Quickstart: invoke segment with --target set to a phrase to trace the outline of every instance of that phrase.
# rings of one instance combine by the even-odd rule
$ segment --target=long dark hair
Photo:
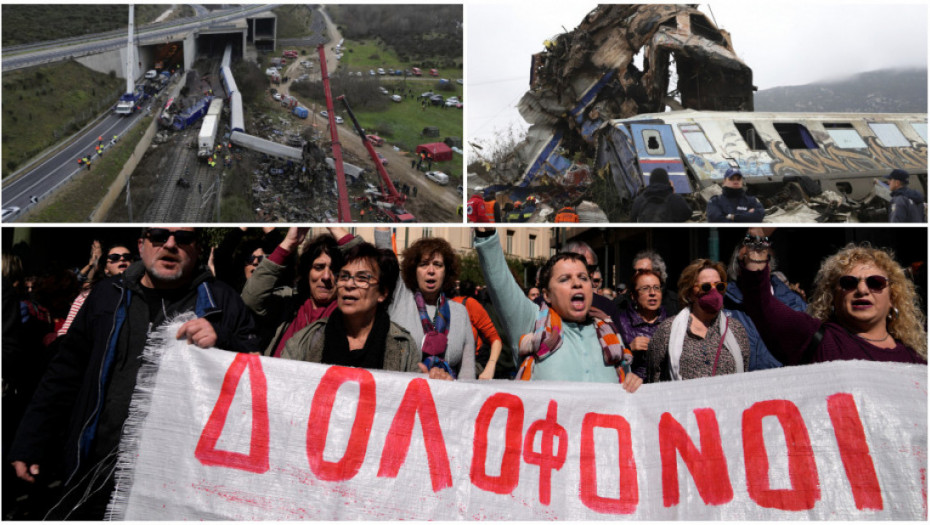
[[[331,261],[330,266],[334,277],[344,265],[345,261],[342,253],[339,249],[336,239],[331,234],[321,234],[312,239],[310,243],[301,255],[298,263],[297,288],[299,296],[305,298],[310,297],[309,273],[314,261],[324,253],[330,257]]]

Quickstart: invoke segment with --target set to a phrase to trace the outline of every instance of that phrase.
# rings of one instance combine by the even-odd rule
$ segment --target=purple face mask
[[[697,302],[700,306],[702,310],[715,314],[716,314],[722,309],[724,300],[723,296],[715,289],[711,289],[711,291],[698,298]]]

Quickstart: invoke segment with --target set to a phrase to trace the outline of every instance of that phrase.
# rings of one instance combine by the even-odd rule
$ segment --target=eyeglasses
[[[353,275],[347,272],[340,272],[337,277],[337,286],[344,287],[348,285],[349,281],[353,281],[358,288],[365,289],[369,288],[373,284],[378,282],[372,273],[360,273]]]
[[[710,292],[712,288],[717,290],[719,293],[723,294],[727,287],[727,282],[707,282],[705,283],[698,284],[693,287],[696,291],[699,291],[705,294]]]
[[[252,266],[256,266],[260,264],[264,258],[264,255],[252,255],[248,261],[248,265]]]
[[[646,285],[635,289],[639,293],[658,293],[662,290],[660,285]],[[708,289],[707,291],[709,291],[709,287]]]
[[[108,262],[115,263],[122,260],[129,262],[133,261],[132,255],[128,252],[124,253],[117,253],[107,254],[106,258]]]
[[[838,278],[838,285],[844,292],[849,292],[857,289],[860,282],[865,281],[867,288],[874,293],[879,293],[892,283],[887,277],[879,275],[875,275],[864,277],[859,277],[848,275]]]
[[[182,246],[193,244],[197,240],[197,236],[196,232],[187,230],[179,230],[173,231],[162,228],[151,228],[145,231],[145,236],[154,246],[160,246],[167,242],[169,238],[173,236],[177,245]]]

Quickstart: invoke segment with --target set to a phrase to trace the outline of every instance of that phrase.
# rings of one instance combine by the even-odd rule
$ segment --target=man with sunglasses
[[[598,266],[598,259],[597,255],[591,247],[583,241],[579,240],[573,240],[566,243],[561,251],[579,254],[585,257],[586,264],[589,275],[593,277],[596,274],[602,275]],[[620,327],[620,311],[616,304],[610,299],[605,296],[598,293],[593,293],[592,307],[598,309],[609,317],[614,327]],[[601,282],[597,287],[601,287],[605,283]]]
[[[113,488],[113,476],[122,427],[127,417],[143,350],[151,333],[161,324],[183,313],[194,312],[197,318],[183,324],[174,336],[202,348],[213,347],[242,352],[256,352],[260,350],[254,334],[254,322],[235,291],[225,284],[214,281],[212,274],[199,265],[201,246],[198,233],[191,228],[156,227],[144,229],[138,243],[140,258],[121,275],[110,277],[95,286],[62,342],[20,425],[9,455],[18,476],[31,483],[41,473],[40,467],[64,460],[65,495],[46,517],[53,519],[102,519]]]

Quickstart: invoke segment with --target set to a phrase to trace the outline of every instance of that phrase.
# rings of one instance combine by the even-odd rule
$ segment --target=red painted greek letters
[[[227,467],[261,474],[269,470],[269,426],[267,402],[267,384],[259,356],[241,353],[236,355],[224,377],[219,397],[198,441],[194,455],[203,465]],[[246,369],[249,369],[249,381],[251,393],[252,423],[249,453],[216,450],[216,445],[224,427],[240,379]]]
[[[811,510],[820,498],[820,488],[814,455],[808,432],[798,408],[788,400],[771,400],[756,403],[743,412],[742,424],[743,446],[748,490],[750,498],[762,507],[793,511]],[[769,416],[775,416],[783,429],[787,446],[789,473],[791,488],[785,489],[774,489],[770,488],[768,455],[764,442],[762,428],[762,419]]]
[[[308,425],[306,447],[310,469],[319,479],[327,481],[341,481],[353,478],[358,472],[364,460],[370,431],[374,419],[376,404],[375,380],[369,371],[361,368],[351,368],[332,366],[323,375],[313,397]],[[356,414],[344,455],[338,462],[325,461],[323,457],[331,414],[336,395],[341,385],[348,382],[357,382],[359,386],[359,397]]]
[[[415,423],[414,418],[419,414],[433,491],[437,492],[452,485],[452,480],[448,456],[434,401],[427,380],[420,378],[410,381],[390,428],[382,454],[378,477],[396,477],[407,456]]]

